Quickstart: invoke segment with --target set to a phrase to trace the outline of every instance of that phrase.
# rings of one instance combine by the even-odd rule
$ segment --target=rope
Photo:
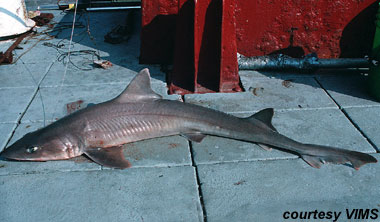
[[[74,10],[73,21],[72,26],[70,39],[69,43],[69,47],[67,57],[68,55],[68,61],[70,61],[71,49],[72,41],[74,33],[76,18],[77,10],[78,0],[76,0]],[[67,62],[65,66],[64,72],[59,89],[57,104],[57,106],[60,101],[62,89],[64,82],[67,71],[68,66],[69,62]],[[56,112],[57,108],[55,108],[53,114],[52,119],[53,119]]]

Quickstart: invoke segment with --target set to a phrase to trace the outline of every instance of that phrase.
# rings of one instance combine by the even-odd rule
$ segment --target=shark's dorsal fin
[[[260,121],[264,123],[273,130],[276,131],[277,131],[272,124],[272,120],[274,113],[274,112],[273,108],[268,108],[260,111],[247,118],[248,120],[253,119],[259,120]]]
[[[162,97],[151,89],[150,78],[149,70],[146,68],[142,70],[133,78],[133,79],[127,87],[120,95],[116,97],[113,101],[121,103],[134,102],[140,101],[149,100],[161,99]]]

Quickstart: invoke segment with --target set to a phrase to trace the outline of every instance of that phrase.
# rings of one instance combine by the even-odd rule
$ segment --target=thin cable
[[[47,70],[45,72],[43,77],[37,83],[37,81],[34,77],[32,73],[28,67],[24,62],[23,60],[20,60],[28,72],[32,79],[35,84],[36,87],[37,85],[37,92],[35,93],[39,94],[40,101],[42,106],[43,114],[43,127],[47,126],[46,125],[46,117],[45,106],[42,95],[41,90],[41,86],[40,88],[41,83],[46,76],[49,71],[51,68],[52,64],[49,64],[49,66]]]
[[[77,10],[78,0],[76,0],[74,9],[74,13],[72,27],[70,39],[69,43],[68,56],[68,61],[70,61],[71,48],[72,42],[75,26]],[[65,66],[64,72],[59,89],[58,98],[57,103],[59,103],[59,100],[61,96],[61,93],[63,85],[67,71],[68,66],[69,62],[67,62]],[[57,108],[55,108],[53,114],[52,119],[54,119],[54,116],[56,112]]]

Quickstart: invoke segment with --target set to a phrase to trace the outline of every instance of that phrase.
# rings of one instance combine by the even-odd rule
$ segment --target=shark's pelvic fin
[[[206,138],[206,135],[199,133],[187,133],[185,134],[181,134],[181,136],[182,136],[189,140],[193,142],[197,142],[200,143],[204,138],[205,136]]]
[[[267,151],[272,151],[272,147],[268,146],[268,145],[257,143],[258,146],[263,149]]]

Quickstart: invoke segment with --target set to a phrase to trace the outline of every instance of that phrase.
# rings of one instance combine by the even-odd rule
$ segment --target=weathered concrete
[[[376,106],[380,106],[380,103],[374,100],[369,94],[367,81],[368,77],[364,75],[342,75],[340,76],[324,76],[318,77],[318,79],[322,85],[339,105],[344,108],[353,107],[361,107]]]
[[[63,85],[65,86],[82,85],[105,84],[115,84],[128,83],[138,72],[144,68],[149,67],[151,73],[152,79],[152,84],[163,84],[165,81],[165,75],[161,72],[157,66],[150,66],[142,65],[138,64],[130,66],[125,64],[114,64],[110,68],[106,69],[95,67],[91,64],[87,64],[84,68],[90,70],[81,70],[71,65],[68,66],[67,71],[65,77],[64,76],[65,65],[61,62],[56,61],[51,67],[48,73],[42,82],[40,86],[47,87],[59,86]],[[165,92],[166,95],[167,88]]]
[[[246,92],[239,93],[197,94],[185,95],[185,101],[191,103],[231,113],[236,112],[242,112],[257,111],[264,108],[272,107],[277,110],[282,109],[294,109],[329,108],[335,108],[336,106],[333,102],[319,86],[313,78],[295,78],[291,81],[285,82],[281,79],[259,78],[252,78],[252,80],[244,85]]]
[[[14,64],[10,65],[0,65],[0,88],[21,87],[37,87],[39,82],[45,74],[45,66],[41,66],[36,64],[31,64],[27,67],[22,64]]]
[[[94,221],[201,221],[201,209],[198,197],[197,185],[195,181],[194,169],[190,167],[174,167],[172,168],[146,168],[123,170],[111,170],[80,172],[73,172],[3,176],[0,176],[0,206],[1,210],[0,217],[1,221]]]
[[[380,107],[357,107],[355,108],[346,108],[345,111],[346,111],[348,115],[361,131],[375,144],[377,149],[380,150],[380,120],[379,115],[380,111]]]
[[[8,140],[11,136],[16,127],[16,123],[0,123],[0,136],[1,134],[0,141],[0,151],[4,148]]]
[[[343,211],[339,221],[348,221],[344,209],[378,209],[378,201],[380,197],[380,187],[378,187],[380,164],[370,164],[363,167],[358,171],[346,166],[324,166],[320,169],[311,168],[300,160],[277,160],[275,161],[264,161],[231,163],[207,165],[199,165],[198,169],[207,216],[207,221],[284,221],[283,214],[287,211]],[[305,221],[318,221],[313,219]],[[292,222],[301,220],[288,220]]]
[[[32,99],[35,91],[35,87],[27,87],[23,88],[0,88],[0,114],[1,112],[0,119],[0,123],[16,123],[25,111],[27,106]]]

